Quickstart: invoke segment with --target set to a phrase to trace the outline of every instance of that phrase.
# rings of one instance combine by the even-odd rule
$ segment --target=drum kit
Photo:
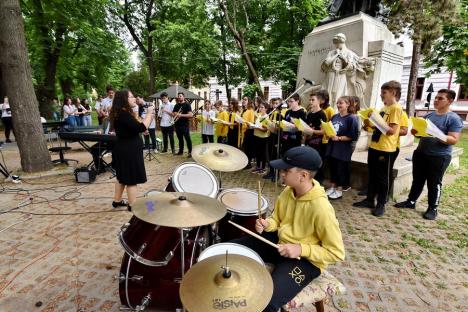
[[[273,290],[272,280],[261,258],[252,250],[244,246],[226,242],[243,236],[248,229],[254,230],[255,221],[260,215],[264,217],[268,208],[268,201],[260,194],[246,189],[238,188],[220,190],[220,182],[211,170],[222,171],[235,171],[244,168],[248,160],[242,151],[227,145],[210,143],[197,146],[192,150],[192,156],[197,163],[183,163],[176,168],[164,192],[153,190],[146,193],[144,198],[138,199],[132,206],[133,217],[120,228],[118,239],[125,252],[123,256],[119,277],[119,294],[122,305],[121,310],[125,309],[139,311],[150,308],[160,311],[173,311],[206,312],[222,310],[235,311],[261,311],[270,301]],[[234,221],[237,227],[230,225]]]

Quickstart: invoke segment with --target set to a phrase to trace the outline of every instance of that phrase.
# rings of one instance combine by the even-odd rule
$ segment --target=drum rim
[[[162,191],[158,189],[149,189],[149,190],[145,192],[143,196],[146,197],[148,197],[148,194],[151,192],[155,191],[159,193],[163,193],[166,191]]]
[[[254,250],[244,245],[235,243],[227,242],[224,242],[215,244],[212,245],[207,247],[203,250],[201,251],[199,256],[198,257],[197,262],[200,262],[199,258],[201,257],[204,252],[212,248],[213,247],[222,245],[239,246],[243,248],[247,249],[257,256],[260,261],[262,262],[263,266],[266,266],[265,263],[258,253]],[[202,261],[208,258],[205,258],[200,261]],[[255,260],[254,258],[253,260]]]
[[[191,166],[198,167],[205,171],[214,183],[214,187],[212,192],[208,195],[197,193],[195,194],[204,195],[213,198],[217,198],[218,192],[219,194],[220,185],[218,180],[216,176],[213,172],[212,170],[201,164],[194,162],[183,162],[176,167],[173,172],[170,180],[176,192],[187,192],[186,190],[182,190],[177,180],[176,182],[175,176],[176,178],[176,173],[188,166]],[[189,193],[194,193],[193,191]]]
[[[251,190],[244,188],[230,188],[228,189],[222,189],[224,190],[218,193],[217,199],[226,206],[227,210],[232,213],[236,215],[245,216],[249,216],[258,215],[258,208],[255,208],[255,211],[253,210],[249,212],[241,211],[226,205],[221,199],[224,194],[234,191],[247,191],[248,193],[252,193],[258,196],[257,193]],[[262,195],[262,201],[261,214],[265,213],[268,209],[269,205],[269,203],[266,197]]]

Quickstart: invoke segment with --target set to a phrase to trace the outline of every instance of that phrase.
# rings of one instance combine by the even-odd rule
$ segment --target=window
[[[239,101],[242,97],[242,88],[238,88],[237,91],[237,95]]]
[[[264,97],[265,100],[269,100],[269,87],[264,87],[263,93]]]
[[[216,97],[216,101],[220,100],[219,99],[219,94],[221,93],[219,89],[216,89],[216,93],[215,91]]]
[[[204,98],[206,101],[207,97],[207,91],[204,91]]]
[[[460,86],[457,100],[462,101],[468,101],[468,89],[463,85],[465,84],[460,84]]]
[[[423,91],[425,79],[424,77],[419,77],[421,78],[417,78],[416,90],[415,99],[416,100],[421,100],[422,98]]]

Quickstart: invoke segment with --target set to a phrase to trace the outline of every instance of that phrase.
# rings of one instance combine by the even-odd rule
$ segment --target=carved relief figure
[[[368,73],[374,70],[374,59],[361,57],[346,47],[346,36],[341,33],[334,36],[333,41],[335,49],[329,52],[327,56],[322,62],[321,69],[326,75],[325,79],[322,84],[323,88],[327,89],[330,95],[330,102],[334,107],[338,98],[345,95],[352,96],[358,96],[361,101],[361,105],[365,107],[368,106],[364,101],[365,83]]]

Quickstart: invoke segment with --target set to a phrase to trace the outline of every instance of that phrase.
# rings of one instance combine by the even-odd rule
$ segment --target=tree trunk
[[[26,45],[22,15],[19,0],[2,0],[0,3],[0,58],[1,68],[7,89],[12,111],[12,115],[15,131],[15,137],[17,141],[20,154],[22,170],[26,172],[34,172],[47,170],[52,168],[51,159],[47,147],[41,123],[37,100],[33,86],[31,72]]]
[[[257,72],[249,55],[246,48],[245,41],[243,35],[240,35],[239,38],[240,40],[238,41],[241,52],[244,59],[249,70],[250,74],[251,74],[255,84],[258,86],[258,95],[262,98],[264,97],[262,88],[261,87]]]
[[[62,93],[64,96],[65,97],[71,97],[73,93],[72,91],[73,87],[73,83],[71,79],[69,78],[65,78],[63,79],[59,79],[60,86],[62,91]]]
[[[229,103],[231,99],[231,92],[229,92],[229,87],[228,68],[227,61],[226,54],[227,56],[226,42],[227,34],[226,36],[226,31],[223,18],[221,14],[220,19],[220,24],[222,41],[223,61],[223,70],[222,68],[223,74],[223,78],[227,94],[227,98],[228,102]]]
[[[147,64],[149,72],[149,95],[151,95],[155,93],[155,67],[154,60],[152,54],[153,54],[151,50],[151,56],[147,57]]]
[[[411,66],[407,90],[406,111],[409,117],[414,116],[415,110],[415,95],[418,75],[420,59],[421,59],[421,43],[413,43],[413,48]]]

